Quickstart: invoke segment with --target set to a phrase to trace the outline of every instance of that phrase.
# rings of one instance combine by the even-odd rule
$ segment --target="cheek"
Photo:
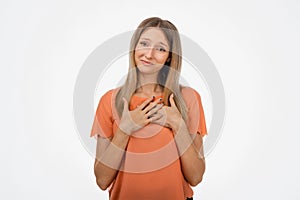
[[[135,49],[134,51],[136,55],[140,55],[143,54],[143,49]]]
[[[139,51],[135,51],[134,54],[134,58],[136,63],[139,59],[138,59],[140,56],[140,52]]]
[[[140,50],[136,49],[135,52],[135,57],[140,57],[142,53],[142,50]]]
[[[157,59],[159,62],[159,63],[163,63],[161,64],[165,63],[168,57],[169,56],[163,55],[162,56],[158,56]]]

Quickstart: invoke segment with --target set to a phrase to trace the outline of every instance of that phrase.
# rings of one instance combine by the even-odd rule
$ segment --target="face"
[[[141,34],[140,38],[135,49],[135,61],[140,73],[149,74],[157,74],[159,71],[163,66],[168,59],[169,53],[169,46],[168,41],[165,36],[163,32],[158,28],[149,28]]]

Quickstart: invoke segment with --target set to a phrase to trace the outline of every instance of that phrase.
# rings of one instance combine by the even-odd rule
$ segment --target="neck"
[[[138,92],[142,92],[146,94],[151,94],[159,92],[161,92],[161,89],[157,83],[157,76],[150,75],[140,74],[139,80],[140,86],[137,90]]]

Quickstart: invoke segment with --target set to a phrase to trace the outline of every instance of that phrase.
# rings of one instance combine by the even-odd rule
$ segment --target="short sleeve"
[[[207,135],[206,123],[205,116],[200,94],[195,90],[189,87],[187,87],[183,89],[183,98],[184,98],[187,105],[188,112],[188,116],[187,125],[191,134],[196,133],[200,134],[202,137],[206,135]]]
[[[93,123],[90,136],[92,137],[98,135],[105,138],[110,137],[112,136],[113,132],[113,124],[112,109],[112,105],[111,96],[112,98],[111,92],[112,94],[111,90],[107,92],[101,97],[95,114]]]

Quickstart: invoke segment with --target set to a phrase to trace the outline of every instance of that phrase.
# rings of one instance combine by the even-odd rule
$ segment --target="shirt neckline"
[[[142,97],[135,94],[133,95],[131,96],[133,97],[142,98],[146,99],[150,97]],[[155,96],[155,98],[164,96],[162,95],[157,95],[159,96]]]

